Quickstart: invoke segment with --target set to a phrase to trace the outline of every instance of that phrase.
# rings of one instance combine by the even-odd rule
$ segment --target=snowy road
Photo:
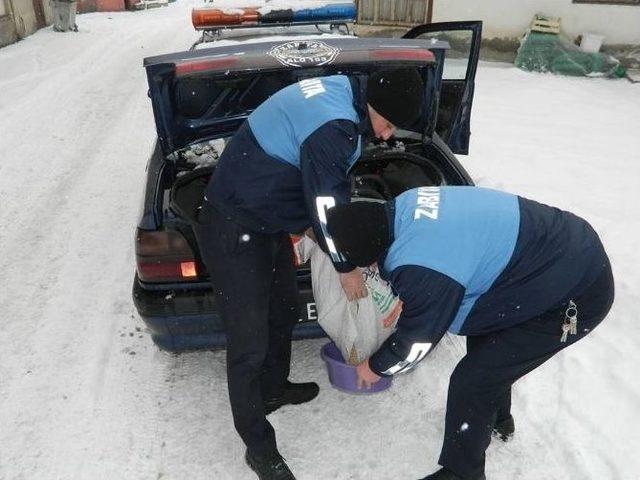
[[[147,160],[155,134],[142,63],[145,56],[187,48],[196,36],[190,25],[188,4],[173,4],[167,8],[136,13],[90,14],[78,17],[80,34],[55,34],[48,28],[0,52],[0,479],[104,479],[239,480],[255,478],[242,461],[243,448],[232,427],[226,392],[223,354],[207,352],[172,356],[154,348],[132,306],[130,291],[134,263],[133,240]],[[617,299],[610,317],[588,339],[563,353],[516,385],[513,402],[518,431],[512,444],[490,446],[487,473],[490,480],[640,480],[640,436],[637,426],[640,410],[639,351],[640,285],[640,86],[622,81],[571,79],[523,73],[507,65],[483,64],[479,70],[473,120],[472,155],[462,160],[479,184],[497,187],[575,211],[593,222],[609,250],[617,280]],[[322,341],[296,342],[292,378],[320,382],[320,398],[307,406],[284,409],[271,416],[282,452],[301,480],[382,480],[419,478],[432,471],[440,448],[448,375],[464,351],[461,339],[447,338],[433,356],[411,375],[398,378],[392,390],[373,398],[354,398],[331,389],[317,353]]]

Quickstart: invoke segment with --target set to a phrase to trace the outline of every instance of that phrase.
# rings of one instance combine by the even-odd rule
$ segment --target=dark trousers
[[[278,396],[282,393],[290,371],[291,335],[299,316],[297,283],[292,248],[287,233],[263,234],[250,231],[230,219],[205,201],[195,230],[203,260],[210,274],[214,292],[224,320],[227,337],[227,376],[230,401],[235,427],[248,449],[256,456],[268,455],[276,450],[275,431],[265,417],[263,399]]]
[[[577,305],[577,335],[568,335],[566,342],[561,342],[562,327],[569,300],[562,305],[526,322],[491,334],[467,338],[467,355],[459,362],[451,376],[448,394],[444,440],[439,463],[465,480],[484,479],[485,452],[490,443],[492,429],[496,421],[509,417],[511,406],[511,390],[513,383],[545,362],[558,352],[583,338],[603,320],[613,303],[614,287],[610,265],[607,260],[605,268],[591,286],[571,300]]]

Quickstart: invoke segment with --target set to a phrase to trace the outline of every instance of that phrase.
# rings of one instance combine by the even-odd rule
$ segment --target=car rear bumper
[[[136,274],[133,284],[133,302],[139,314],[149,329],[153,340],[161,349],[174,352],[201,349],[219,348],[226,346],[226,335],[224,331],[224,325],[210,288],[161,290],[150,290],[143,287]],[[310,288],[300,288],[300,304],[301,320],[293,330],[293,339],[318,338],[326,335],[317,322],[315,316],[315,304]]]

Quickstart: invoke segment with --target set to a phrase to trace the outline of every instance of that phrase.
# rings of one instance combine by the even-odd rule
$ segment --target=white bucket
[[[605,37],[601,35],[589,33],[582,34],[582,38],[580,47],[584,52],[595,53],[599,51],[602,45],[603,41]]]

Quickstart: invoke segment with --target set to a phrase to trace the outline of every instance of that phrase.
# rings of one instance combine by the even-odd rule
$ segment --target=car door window
[[[472,46],[473,34],[471,30],[464,30],[460,31],[441,31],[424,33],[417,36],[416,39],[433,40],[445,41],[450,44],[450,49],[446,53],[446,59],[443,71],[443,80],[465,80],[467,75]]]
[[[482,27],[482,21],[467,21],[463,22],[445,22],[421,25],[413,28],[402,37],[432,41],[438,40],[447,42],[450,46],[445,55],[436,126],[435,131],[449,146],[454,153],[467,154],[469,145],[470,131],[470,119],[474,88],[475,75],[478,62]]]

